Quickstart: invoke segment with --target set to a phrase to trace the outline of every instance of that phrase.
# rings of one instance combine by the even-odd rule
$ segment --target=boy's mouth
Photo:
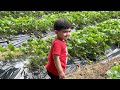
[[[70,38],[67,36],[65,36],[65,39]]]

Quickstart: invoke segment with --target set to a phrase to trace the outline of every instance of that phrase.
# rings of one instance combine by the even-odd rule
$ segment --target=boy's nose
[[[68,32],[68,35],[70,35],[70,32]]]
[[[70,36],[70,33],[67,33],[67,36]]]

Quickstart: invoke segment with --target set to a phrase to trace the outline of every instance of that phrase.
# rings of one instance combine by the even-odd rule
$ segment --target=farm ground
[[[74,72],[67,75],[66,74],[66,79],[110,79],[108,78],[107,78],[105,72],[106,74],[107,69],[108,70],[113,66],[117,64],[120,64],[120,55],[117,56],[113,57],[109,60],[105,62],[99,62],[95,64],[87,65],[83,67],[83,66],[78,67],[78,69]]]

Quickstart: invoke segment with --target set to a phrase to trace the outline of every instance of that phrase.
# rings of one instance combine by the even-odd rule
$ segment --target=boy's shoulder
[[[62,41],[56,38],[54,38],[53,43],[59,43],[60,44],[64,42],[65,41]]]
[[[54,38],[53,43],[53,44],[58,43],[60,44],[60,41],[58,39]]]

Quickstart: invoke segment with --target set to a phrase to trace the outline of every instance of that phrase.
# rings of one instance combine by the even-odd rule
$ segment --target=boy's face
[[[58,31],[56,29],[55,33],[56,33],[58,38],[60,39],[64,39],[64,40],[68,38],[70,35],[71,29],[65,29]]]

